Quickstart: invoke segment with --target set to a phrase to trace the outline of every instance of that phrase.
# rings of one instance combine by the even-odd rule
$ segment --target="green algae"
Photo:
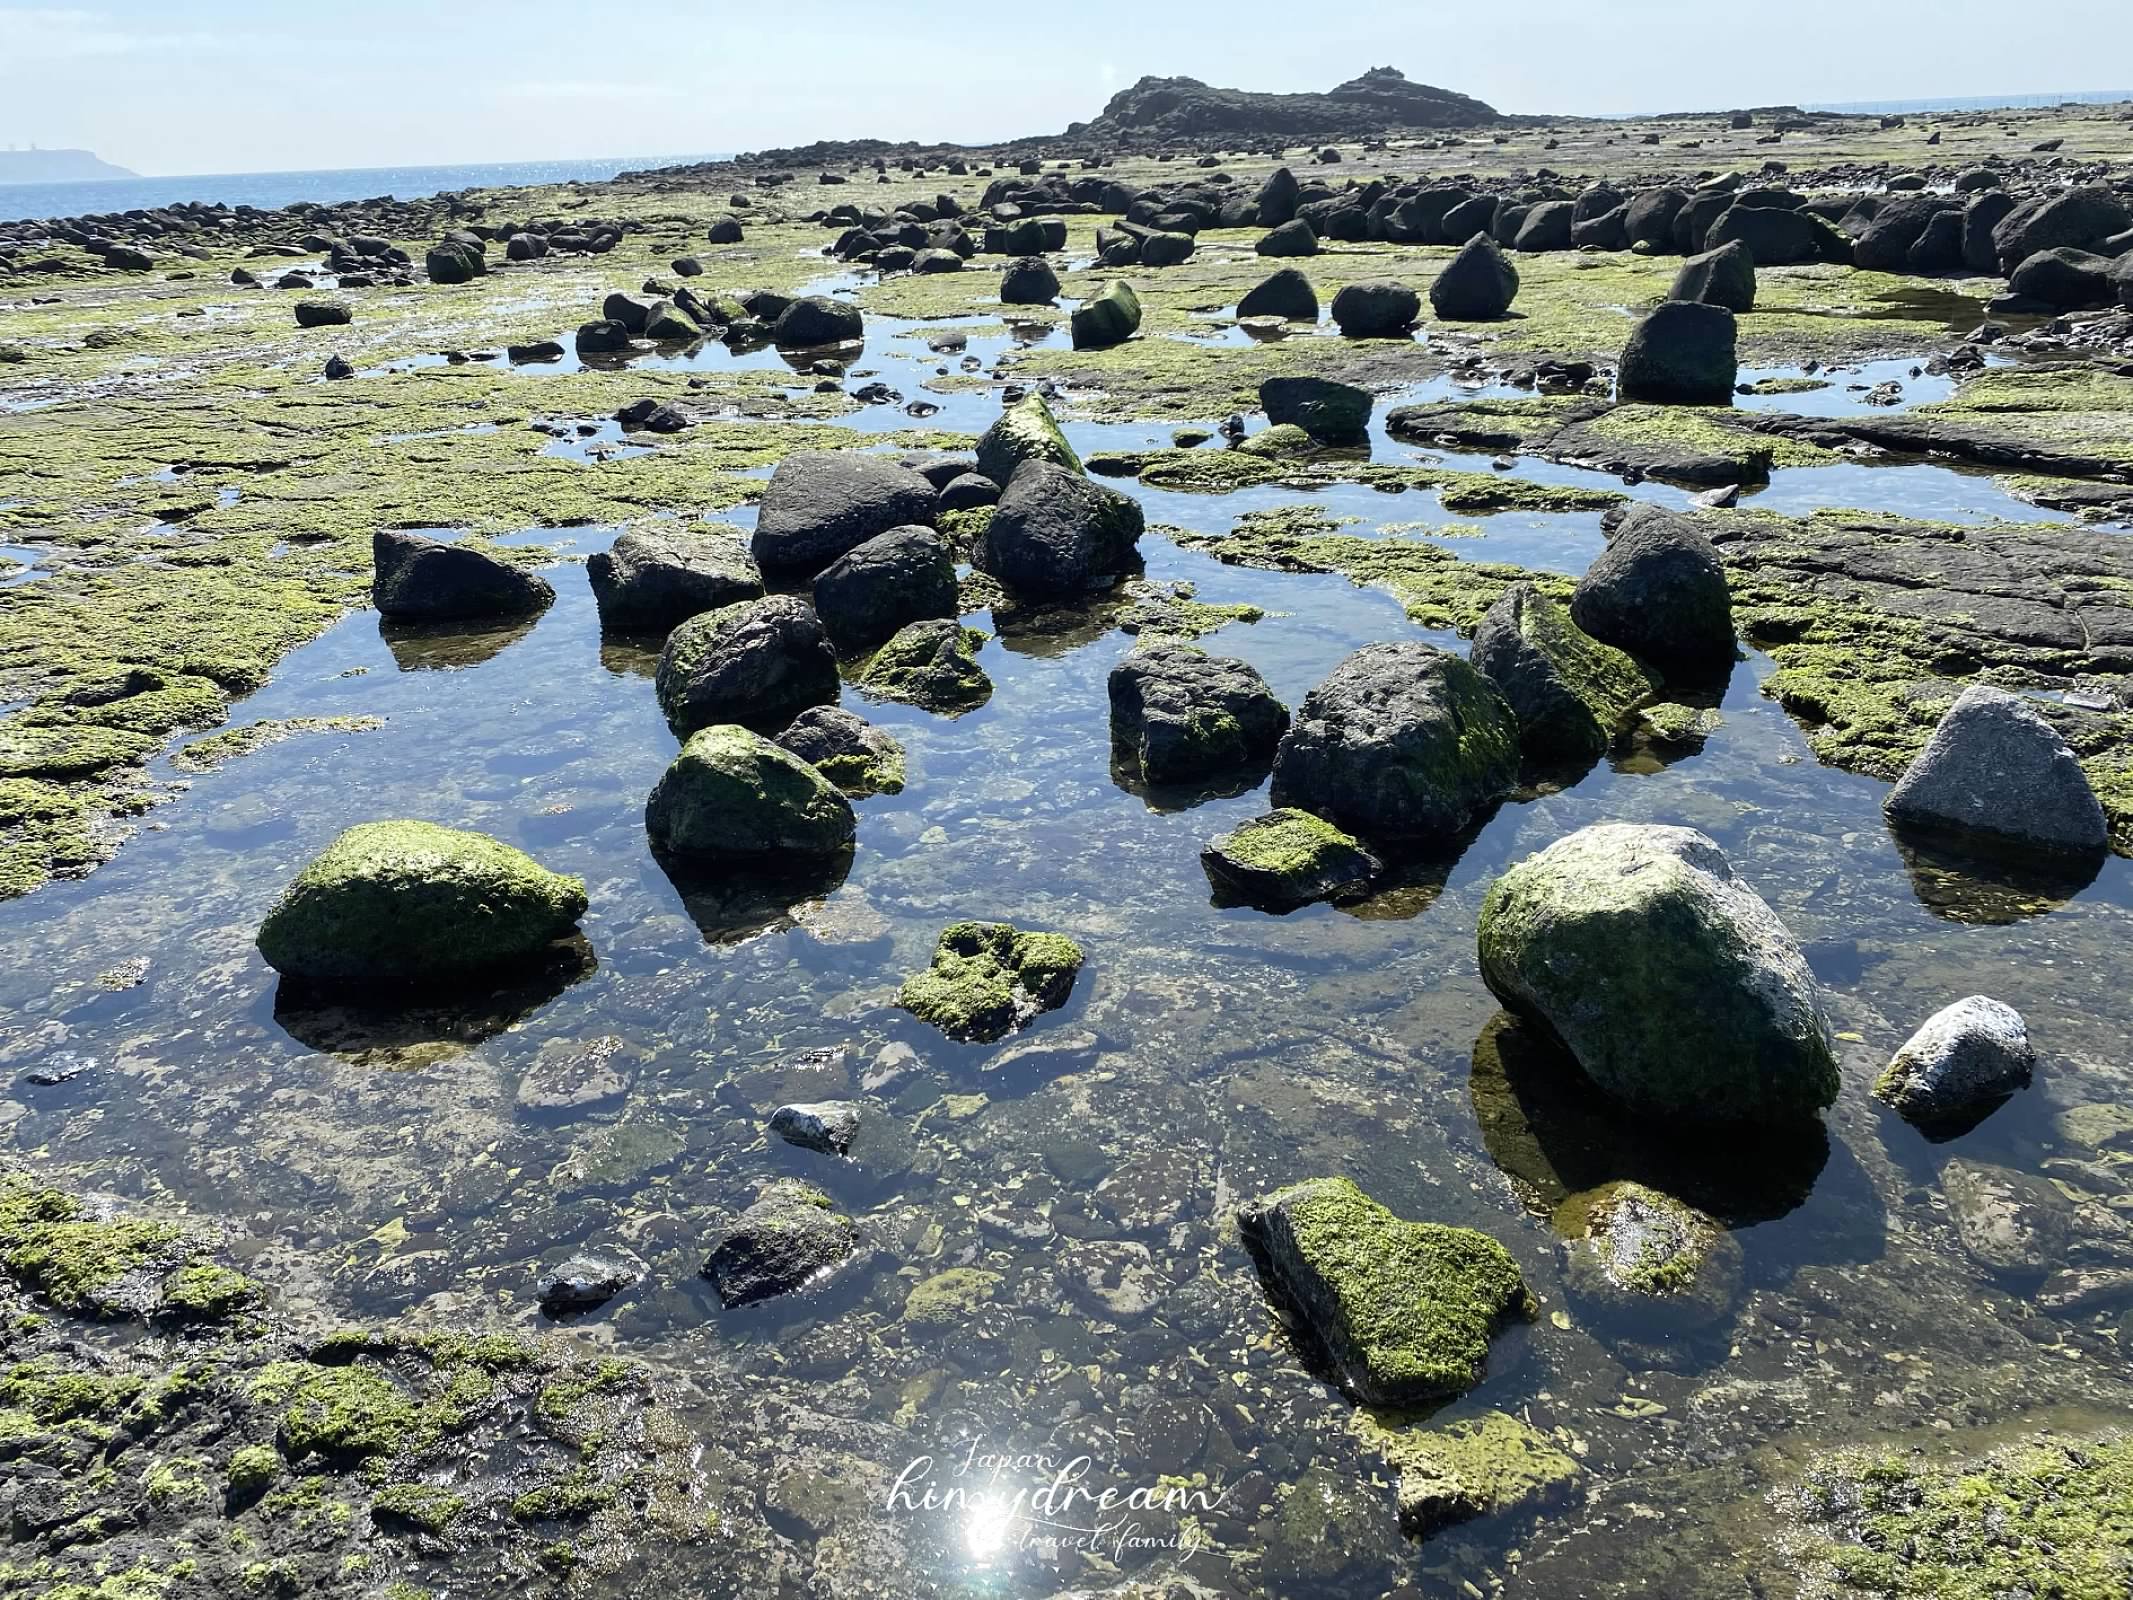
[[[897,1003],[957,1042],[993,1042],[1022,1026],[1039,1012],[1056,1008],[1066,1001],[1086,956],[1081,947],[1061,933],[1025,932],[1006,924],[965,922],[952,925],[940,934],[930,967],[903,980]]]
[[[909,1290],[902,1312],[903,1321],[916,1327],[941,1330],[967,1326],[994,1297],[1001,1282],[1000,1274],[982,1268],[956,1267],[923,1280]]]
[[[141,1269],[168,1265],[183,1252],[183,1232],[172,1224],[129,1218],[97,1220],[81,1202],[57,1190],[38,1186],[19,1176],[0,1173],[0,1267],[59,1308],[86,1312],[100,1307],[99,1294]]]
[[[465,1498],[435,1485],[419,1483],[389,1484],[378,1491],[372,1502],[371,1515],[383,1526],[409,1527],[433,1536],[442,1535],[469,1507]]]
[[[200,772],[213,771],[228,762],[291,738],[314,733],[350,733],[372,731],[384,725],[382,717],[355,715],[351,716],[307,717],[261,720],[189,742],[173,752],[172,764],[183,771]]]
[[[211,1262],[195,1261],[174,1272],[164,1284],[158,1310],[164,1315],[195,1321],[222,1321],[259,1304],[263,1296],[261,1286],[243,1274]]]
[[[269,1445],[244,1445],[232,1453],[225,1469],[225,1491],[233,1501],[247,1503],[261,1496],[280,1473],[282,1466],[280,1454]]]
[[[281,1447],[297,1461],[314,1454],[338,1461],[396,1454],[409,1447],[431,1442],[444,1430],[442,1416],[428,1411],[379,1370],[359,1365],[324,1367],[307,1362],[290,1361],[271,1364],[251,1382],[250,1398],[266,1405],[285,1406],[280,1425]]]
[[[1870,1595],[1892,1600],[2001,1600],[2010,1595],[2052,1596],[2054,1600],[2116,1600],[2126,1592],[2133,1541],[2133,1440],[2076,1440],[2045,1436],[1999,1449],[1975,1462],[1950,1462],[1912,1455],[1850,1449],[1814,1466],[1790,1501],[1795,1512],[1822,1534],[1799,1552],[1814,1564],[1812,1592],[1827,1595]]]
[[[1353,1422],[1360,1443],[1399,1475],[1399,1514],[1403,1531],[1418,1537],[1448,1525],[1475,1518],[1541,1510],[1559,1504],[1573,1492],[1583,1472],[1577,1460],[1532,1426],[1501,1411],[1491,1411],[1437,1428],[1419,1429],[1399,1426],[1398,1419],[1359,1412]]]
[[[976,453],[977,471],[1004,488],[1021,464],[1035,459],[1077,474],[1083,470],[1081,460],[1063,434],[1041,394],[1033,393],[1005,411],[978,441]]]
[[[994,685],[977,661],[977,654],[989,636],[978,630],[946,622],[918,622],[905,626],[876,652],[857,677],[858,688],[871,695],[912,704],[940,714],[957,715],[987,703]]]

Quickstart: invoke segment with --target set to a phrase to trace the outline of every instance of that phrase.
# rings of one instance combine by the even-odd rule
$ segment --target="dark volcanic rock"
[[[1668,300],[1698,302],[1722,307],[1734,313],[1745,313],[1753,309],[1756,293],[1755,261],[1746,246],[1735,240],[1686,260],[1669,293]]]
[[[1056,300],[1060,289],[1059,279],[1051,265],[1040,255],[1031,255],[1012,260],[1002,275],[1000,297],[1002,303],[1012,305],[1048,304]]]
[[[819,620],[807,603],[785,594],[734,604],[685,621],[669,635],[654,680],[658,699],[672,729],[680,737],[719,722],[770,730],[780,728],[808,706],[834,703],[840,693],[836,659]]]
[[[860,342],[864,334],[862,313],[857,306],[823,296],[812,296],[793,301],[777,319],[774,332],[775,343],[783,347],[802,348]]]
[[[1572,619],[1586,634],[1666,670],[1712,670],[1732,661],[1736,650],[1730,595],[1725,572],[1712,545],[1688,518],[1650,505],[1639,505],[1621,521],[1604,552],[1592,562],[1572,593]]]
[[[839,649],[848,653],[878,645],[910,622],[958,615],[958,589],[954,557],[945,541],[928,526],[895,528],[869,539],[838,559],[815,578],[812,592],[815,608],[825,630]]]
[[[738,530],[705,527],[643,527],[624,530],[608,551],[596,552],[586,564],[603,623],[623,629],[668,630],[695,615],[763,594],[763,577]]]
[[[1686,301],[1666,301],[1639,322],[1625,346],[1618,371],[1618,392],[1623,400],[1664,404],[1729,405],[1738,375],[1734,313],[1722,307]]]
[[[1307,695],[1277,753],[1272,794],[1275,805],[1308,810],[1369,838],[1448,843],[1507,794],[1518,776],[1519,742],[1516,718],[1495,687],[1469,663],[1425,643],[1376,644],[1355,652]]]
[[[2064,248],[2091,252],[2130,225],[2126,203],[2106,188],[2085,186],[2056,195],[2036,197],[2016,207],[1993,228],[1993,238],[1999,269],[2010,272],[2026,259],[2042,251]]]
[[[1272,94],[1215,88],[1188,77],[1146,77],[1113,97],[1094,121],[1078,132],[1083,141],[1141,146],[1163,139],[1204,143],[1213,135],[1322,141],[1375,135],[1397,128],[1469,128],[1496,120],[1496,111],[1478,100],[1409,81],[1392,68],[1379,68],[1324,94]]]
[[[1491,238],[1477,234],[1460,249],[1431,285],[1430,300],[1437,318],[1449,321],[1485,321],[1500,318],[1511,308],[1520,284],[1516,268]]]
[[[450,545],[413,532],[383,530],[373,534],[373,602],[382,617],[399,620],[442,621],[520,615],[544,609],[554,601],[554,590],[544,577],[481,548],[465,543]]]
[[[1348,284],[1336,295],[1331,312],[1342,333],[1351,337],[1404,337],[1420,316],[1420,296],[1412,289],[1395,281],[1379,279]]]
[[[1157,784],[1187,781],[1269,758],[1288,726],[1288,714],[1257,671],[1244,662],[1209,655],[1191,645],[1161,642],[1142,645],[1111,671],[1108,687],[1113,744],[1130,753],[1145,780]]]
[[[1314,256],[1319,252],[1318,240],[1309,223],[1301,218],[1295,218],[1272,230],[1259,240],[1254,249],[1258,255],[1277,258]]]
[[[2041,251],[2024,259],[2010,274],[2009,283],[2012,292],[2062,310],[2089,309],[2111,305],[2117,296],[2112,279],[2114,263],[2105,257],[2065,247]]]
[[[1886,813],[1895,821],[1987,837],[2030,849],[2099,854],[2108,843],[2107,821],[2083,770],[2061,736],[2021,697],[1978,683],[1964,690],[1885,802]]]
[[[1366,441],[1375,398],[1367,390],[1317,377],[1280,377],[1267,380],[1260,385],[1259,399],[1271,424],[1299,426],[1317,442],[1337,446]]]
[[[1105,588],[1141,566],[1136,544],[1146,522],[1138,500],[1042,460],[1028,460],[1015,471],[974,553],[974,563],[1020,597],[1059,598]]]
[[[742,1306],[796,1290],[825,1275],[852,1254],[857,1236],[853,1225],[818,1188],[792,1179],[779,1179],[767,1185],[757,1200],[739,1216],[713,1249],[703,1269],[727,1307]]]
[[[762,498],[751,550],[766,572],[810,576],[868,539],[897,527],[932,525],[937,491],[925,478],[889,459],[856,451],[797,451],[778,465]]]
[[[1277,317],[1286,320],[1316,322],[1320,311],[1318,298],[1308,278],[1297,268],[1283,268],[1247,293],[1239,302],[1236,311],[1237,317]]]
[[[1382,862],[1355,839],[1312,813],[1294,809],[1277,809],[1247,821],[1231,833],[1214,838],[1201,852],[1202,865],[1217,892],[1245,903],[1277,911],[1362,892],[1382,869]]]

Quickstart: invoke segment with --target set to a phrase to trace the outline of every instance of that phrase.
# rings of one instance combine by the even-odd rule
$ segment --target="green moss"
[[[239,1272],[208,1262],[194,1262],[177,1270],[164,1284],[160,1310],[165,1314],[198,1321],[221,1321],[259,1303],[263,1297],[260,1286]]]
[[[1623,403],[1612,408],[1585,425],[1591,434],[1628,443],[1675,446],[1730,460],[1738,467],[1744,481],[1765,479],[1772,469],[1838,464],[1845,458],[1824,448],[1775,435],[1751,434],[1722,420],[1728,413],[1714,413],[1708,408]]]
[[[858,686],[868,694],[917,705],[940,714],[960,714],[984,704],[992,695],[993,684],[975,658],[988,636],[977,630],[945,622],[918,622],[905,626],[872,657],[858,677]]]
[[[1578,1462],[1529,1425],[1498,1410],[1436,1428],[1412,1430],[1364,1411],[1354,1422],[1361,1443],[1400,1475],[1399,1512],[1403,1531],[1418,1536],[1466,1519],[1537,1510],[1560,1502],[1572,1491],[1582,1472]]]
[[[251,1398],[265,1405],[286,1405],[279,1428],[283,1447],[294,1460],[315,1454],[339,1461],[394,1454],[437,1437],[447,1412],[419,1404],[382,1372],[367,1366],[322,1367],[309,1362],[285,1361],[267,1366],[250,1385]]]
[[[1022,463],[1036,459],[1078,474],[1082,471],[1082,462],[1060,429],[1041,393],[1033,393],[1007,409],[979,440],[976,455],[978,471],[1003,487]]]
[[[1242,830],[1229,836],[1228,853],[1248,867],[1287,878],[1315,872],[1328,850],[1358,848],[1354,838],[1315,815],[1291,809],[1274,814],[1280,819],[1275,825]]]
[[[615,1504],[617,1490],[582,1465],[560,1481],[527,1490],[513,1500],[509,1509],[511,1517],[519,1522],[581,1520]]]
[[[246,1445],[232,1453],[225,1470],[225,1487],[227,1495],[234,1501],[250,1502],[264,1493],[281,1471],[281,1460],[277,1451],[268,1445]]]
[[[16,1365],[0,1376],[0,1438],[38,1430],[57,1429],[95,1439],[106,1439],[140,1397],[146,1385],[140,1378],[128,1375],[106,1375],[69,1371],[43,1359]]]
[[[545,1383],[538,1394],[537,1409],[543,1417],[558,1421],[566,1418],[589,1398],[625,1387],[632,1380],[633,1370],[627,1363],[609,1356],[591,1364],[589,1368],[576,1368]]]
[[[372,1502],[371,1515],[381,1526],[409,1527],[434,1536],[443,1534],[468,1508],[465,1498],[440,1487],[425,1483],[401,1483],[386,1486],[378,1491]]]
[[[927,1329],[946,1330],[969,1325],[993,1298],[1001,1281],[1000,1274],[980,1268],[958,1267],[939,1273],[912,1286],[901,1312],[904,1322]]]
[[[161,1511],[169,1511],[205,1505],[210,1494],[202,1470],[203,1463],[196,1458],[181,1457],[159,1463],[143,1476],[143,1488],[151,1504]]]
[[[78,1200],[56,1190],[40,1187],[19,1176],[0,1174],[0,1267],[64,1310],[85,1311],[97,1309],[99,1292],[132,1273],[154,1265],[169,1263],[182,1244],[182,1231],[171,1224],[134,1219],[94,1220]]]
[[[1345,1178],[1326,1178],[1297,1185],[1254,1203],[1240,1216],[1249,1236],[1260,1239],[1285,1290],[1300,1302],[1331,1353],[1364,1398],[1414,1400],[1457,1394],[1472,1386],[1485,1368],[1489,1341],[1506,1322],[1531,1313],[1532,1304],[1515,1261],[1498,1242],[1474,1230],[1400,1219]]]
[[[897,1002],[950,1037],[962,1042],[992,1042],[1015,1030],[1039,1012],[1063,1005],[1086,958],[1081,947],[1063,934],[1022,932],[1007,924],[965,922],[952,925],[939,936],[931,967],[904,980]]]
[[[1817,1463],[1794,1498],[1795,1510],[1822,1535],[1805,1553],[1835,1592],[1924,1600],[2001,1600],[2010,1595],[2049,1596],[2054,1600],[2120,1600],[2127,1590],[2129,1549],[2133,1549],[2133,1440],[2080,1441],[2043,1437],[1967,1462],[1936,1461],[1924,1457],[1849,1450]]]

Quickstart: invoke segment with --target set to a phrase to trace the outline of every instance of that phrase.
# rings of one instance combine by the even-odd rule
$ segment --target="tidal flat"
[[[1294,261],[1257,254],[1264,226],[1200,226],[1175,265],[1106,264],[1118,213],[1067,206],[1046,302],[1008,305],[983,231],[1054,213],[985,190],[1094,176],[1139,194],[1383,181],[1547,204],[1732,179],[1813,201],[1940,194],[1982,169],[2017,196],[2133,186],[2133,120],[2114,106],[1768,130],[1718,119],[1537,123],[1344,148],[1077,155],[782,159],[310,216],[262,213],[125,270],[65,239],[0,254],[0,1292],[1,1595],[620,1593],[1277,1597],[2119,1594],[2128,1580],[2133,1254],[2133,309],[2013,304],[2003,272],[1758,264],[1731,405],[1639,401],[1617,391],[1624,348],[1684,265],[1672,251],[1518,248],[1511,315],[1347,337],[1330,311],[1343,288],[1390,279],[1426,295],[1456,245],[1328,236]],[[589,563],[627,535],[725,530],[761,555],[774,471],[816,451],[980,466],[979,438],[1035,394],[1089,481],[1133,502],[1139,567],[1096,593],[1016,593],[987,506],[938,514],[955,573],[952,705],[839,651],[834,697],[900,748],[897,776],[821,767],[851,806],[849,844],[799,862],[679,864],[647,838],[646,803],[685,741],[661,677],[666,632],[605,621]],[[1284,800],[1270,752],[1161,782],[1114,734],[1115,669],[1166,643],[1245,663],[1299,724],[1309,695],[1366,646],[1431,646],[1458,659],[1509,592],[1562,611],[1646,506],[1697,531],[1722,569],[1738,649],[1617,709],[1580,759],[1533,759],[1446,839],[1359,838],[1372,862],[1278,913],[1220,887],[1201,854]],[[1615,822],[1697,830],[1788,931],[1829,1028],[1835,1098],[1805,1121],[1669,1125],[1601,1090],[1546,1025],[1506,1009],[1476,958],[1492,886],[1567,835]],[[308,985],[268,965],[258,938],[289,884],[348,828],[390,818],[476,831],[583,885],[575,932],[508,973],[437,985]],[[1389,1385],[1302,1304],[1256,1202],[1337,1179],[1398,1220],[1493,1240],[1513,1281],[1484,1326],[1395,1330],[1479,1361],[1450,1392]],[[1883,806],[1962,693],[1983,684],[2035,708],[2097,801],[2108,847],[2038,862],[1890,822]],[[1919,1129],[1874,1097],[1892,1057],[1930,1016],[1971,994],[2014,1008],[2036,1050],[2034,1081],[1961,1131]],[[553,600],[513,616],[417,622],[373,608],[373,537],[409,531],[543,581]],[[1694,1277],[1592,1283],[1593,1222],[1631,1190],[1694,1211]],[[946,194],[973,238],[956,271],[881,267],[830,208],[937,226]],[[695,337],[578,348],[616,293],[667,302],[684,286],[723,320]],[[816,1212],[845,1229],[796,1288],[758,1298],[720,1252],[753,1227],[818,1246]],[[1286,378],[1367,390],[1368,424],[1336,443],[1269,421],[1261,385]],[[929,971],[1004,990],[1008,1032],[956,1038],[909,1004]],[[857,309],[859,341],[781,347],[761,309],[809,296]],[[331,247],[367,225],[410,258],[406,280],[346,285]],[[1122,279],[1139,301],[1134,337],[1076,349],[1073,315]],[[513,223],[598,218],[611,245],[510,258]],[[1310,279],[1312,318],[1239,318],[1239,300],[1284,266]],[[429,252],[459,228],[486,229],[486,271],[445,284]],[[1056,936],[1076,950],[954,944],[964,923]],[[1335,1233],[1375,1239],[1379,1212],[1340,1200]],[[314,297],[346,305],[348,322],[298,326]]]

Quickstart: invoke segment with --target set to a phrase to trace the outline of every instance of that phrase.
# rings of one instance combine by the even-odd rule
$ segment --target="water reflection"
[[[396,984],[326,985],[283,977],[275,987],[272,1009],[275,1024],[299,1043],[323,1053],[371,1058],[396,1067],[416,1065],[469,1048],[506,1031],[546,1007],[597,970],[598,963],[589,943],[581,936],[562,941],[526,965],[488,981],[434,989]]]
[[[1920,904],[1938,917],[1957,924],[2010,925],[2051,912],[2071,902],[2097,879],[2107,854],[2026,853],[1891,820],[1890,833]]]
[[[379,635],[400,672],[458,671],[483,665],[531,633],[540,619],[536,616],[483,627],[457,623],[413,623],[381,618],[377,623]]]

